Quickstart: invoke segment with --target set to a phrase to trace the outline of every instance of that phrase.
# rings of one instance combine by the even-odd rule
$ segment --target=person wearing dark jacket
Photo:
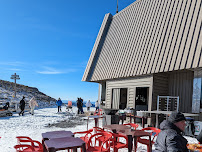
[[[3,108],[3,109],[8,110],[10,104],[8,103],[10,102],[6,102],[6,103]]]
[[[185,124],[186,119],[182,113],[178,112],[172,112],[168,119],[169,120],[164,120],[160,125],[161,132],[159,134],[155,143],[155,152],[188,152],[187,146],[187,140],[182,136],[182,132],[184,132],[186,124],[186,122]]]
[[[81,100],[81,98],[77,98],[77,102],[78,114],[80,114],[81,113],[82,115],[82,108],[83,104]]]
[[[200,143],[202,143],[202,130],[196,138],[199,142]]]
[[[83,108],[83,100],[84,99],[80,98],[81,104],[81,114],[83,114],[84,113]]]
[[[24,95],[21,101],[20,100],[20,105],[19,106],[21,110],[21,112],[19,113],[19,117],[22,113],[22,117],[24,114],[25,104],[24,97],[25,99]]]

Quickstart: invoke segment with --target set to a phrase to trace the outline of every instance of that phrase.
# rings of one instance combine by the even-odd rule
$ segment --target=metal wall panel
[[[168,73],[157,73],[159,74],[154,74],[153,77],[153,89],[152,104],[152,110],[157,110],[157,96],[167,96],[169,95],[168,91],[169,93],[168,86],[168,77],[169,77]]]
[[[95,62],[96,57],[98,57],[100,53],[102,42],[104,41],[105,35],[107,32],[109,28],[107,27],[109,26],[112,19],[112,15],[108,13],[109,14],[106,14],[103,21],[97,37],[92,51],[87,65],[86,68],[85,72],[82,79],[84,82],[87,78],[88,79],[89,74],[91,74],[91,72],[94,72],[92,68],[96,61]]]
[[[193,84],[194,72],[192,71],[185,70],[181,71],[173,72],[169,73],[169,80],[168,78],[169,85],[168,83],[169,92],[168,92],[170,96],[179,96],[180,101],[179,106],[179,111],[190,113],[192,110],[192,100]]]
[[[162,51],[163,53],[162,59],[159,60],[161,60],[161,64],[158,66],[160,67],[159,72],[163,72],[165,71],[165,67],[167,64],[168,66],[167,61],[171,59],[170,58],[172,52],[170,51],[175,45],[175,43],[177,41],[173,41],[176,40],[178,34],[177,30],[180,28],[180,19],[181,19],[183,14],[181,10],[185,3],[182,2],[185,2],[180,0],[178,4],[177,2],[177,7],[175,13],[173,13],[174,17],[174,21],[173,19],[172,21],[168,28],[169,33],[168,34],[166,38],[166,43],[163,44],[163,46],[164,46]],[[156,73],[158,70],[157,68],[157,70]]]
[[[165,34],[163,35],[163,39],[164,43],[162,43],[160,49],[160,53],[159,57],[157,61],[157,66],[155,68],[155,73],[159,72],[158,71],[162,72],[161,68],[164,67],[161,65],[164,65],[166,60],[165,56],[168,54],[168,46],[171,44],[172,40],[171,34],[172,36],[175,30],[175,26],[178,19],[177,14],[179,14],[179,7],[181,6],[180,1],[181,0],[176,0],[178,1],[170,1],[168,5],[169,6],[168,8],[172,7],[171,8],[173,9],[167,9],[169,10],[167,14],[166,15],[166,21],[164,27],[165,25]]]
[[[202,12],[201,5],[202,7],[202,2],[201,0],[199,6],[197,3],[196,10],[197,10],[196,13],[197,14],[196,18],[196,22],[194,28],[193,38],[191,47],[189,51],[189,56],[188,56],[186,68],[189,68],[193,66],[193,67],[197,67],[195,66],[196,64],[194,63],[193,65],[193,61],[199,61],[200,59],[200,55],[199,55],[201,51],[200,49],[201,49],[199,45],[198,46],[198,42],[200,42],[201,40],[202,42],[202,39],[200,39],[200,41],[199,40],[201,33],[201,24],[202,24],[200,19],[202,18]],[[195,56],[199,57],[199,59],[194,59],[194,55]],[[197,47],[199,51],[196,54]],[[199,67],[201,67],[200,64]]]
[[[192,69],[202,67],[202,35],[201,31],[202,23],[202,0],[138,0],[133,3],[120,12],[113,16],[109,26],[105,26],[107,21],[106,16],[104,20],[97,38],[82,80],[85,81],[89,81],[98,82],[104,80],[108,80],[120,78],[134,77],[136,76],[152,74],[162,72],[175,71],[187,69]],[[108,29],[106,34],[102,33],[104,27]],[[100,43],[101,39],[105,42]]]
[[[163,96],[179,96],[180,103],[179,108],[180,111],[189,113],[192,109],[192,100],[193,84],[194,72],[189,70],[181,70],[183,71],[178,71],[162,73],[154,74],[153,77],[153,85],[152,110],[156,110],[157,102],[157,97],[158,95]]]

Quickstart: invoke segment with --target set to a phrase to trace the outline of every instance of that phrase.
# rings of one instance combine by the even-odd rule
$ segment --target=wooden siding
[[[137,0],[119,13],[113,16],[109,26],[105,26],[109,28],[106,34],[102,34],[103,25],[102,25],[94,46],[82,80],[85,81],[91,81],[98,82],[103,80],[107,80],[139,76],[142,75],[152,74],[161,72],[176,71],[186,69],[193,69],[198,67],[202,67],[202,35],[201,31],[202,23],[202,0]],[[103,20],[104,25],[105,24],[110,15]],[[95,54],[97,51],[97,58],[94,58]],[[104,43],[100,43],[102,37]],[[98,45],[99,43],[103,46]]]
[[[180,103],[179,110],[183,112],[191,112],[192,110],[192,100],[193,84],[194,72],[189,70],[181,70],[183,71],[171,72],[154,74],[153,77],[153,95],[152,110],[156,110],[157,104],[157,97],[158,95],[165,96],[179,96]]]
[[[169,95],[172,96],[179,96],[180,103],[179,108],[180,111],[190,113],[192,110],[192,99],[193,85],[194,73],[193,71],[183,70],[184,71],[173,72],[169,73],[169,85],[168,83],[169,91]]]
[[[157,110],[157,96],[167,96],[169,95],[168,91],[169,93],[168,88],[168,77],[169,77],[168,73],[157,73],[159,74],[154,74],[153,77],[153,90],[152,105],[152,110]]]
[[[150,109],[151,107],[152,93],[153,77],[151,76],[148,77],[142,77],[130,79],[121,80],[111,81],[107,81],[106,84],[106,95],[105,108],[111,108],[112,93],[112,89],[121,88],[126,88],[128,89],[127,94],[128,99],[127,100],[127,107],[135,108],[135,103],[136,87],[149,87],[150,97],[147,98],[149,98],[149,102],[150,104],[148,108]]]

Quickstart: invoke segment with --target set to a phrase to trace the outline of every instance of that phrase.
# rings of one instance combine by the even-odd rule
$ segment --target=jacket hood
[[[178,132],[176,133],[181,133],[182,131],[175,125],[171,122],[167,120],[165,120],[160,124],[160,128],[161,130],[172,129],[176,131]]]

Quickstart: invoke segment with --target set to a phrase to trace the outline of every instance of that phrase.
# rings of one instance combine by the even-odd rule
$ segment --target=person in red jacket
[[[68,111],[71,110],[72,110],[72,101],[68,101],[68,104],[66,108]]]

